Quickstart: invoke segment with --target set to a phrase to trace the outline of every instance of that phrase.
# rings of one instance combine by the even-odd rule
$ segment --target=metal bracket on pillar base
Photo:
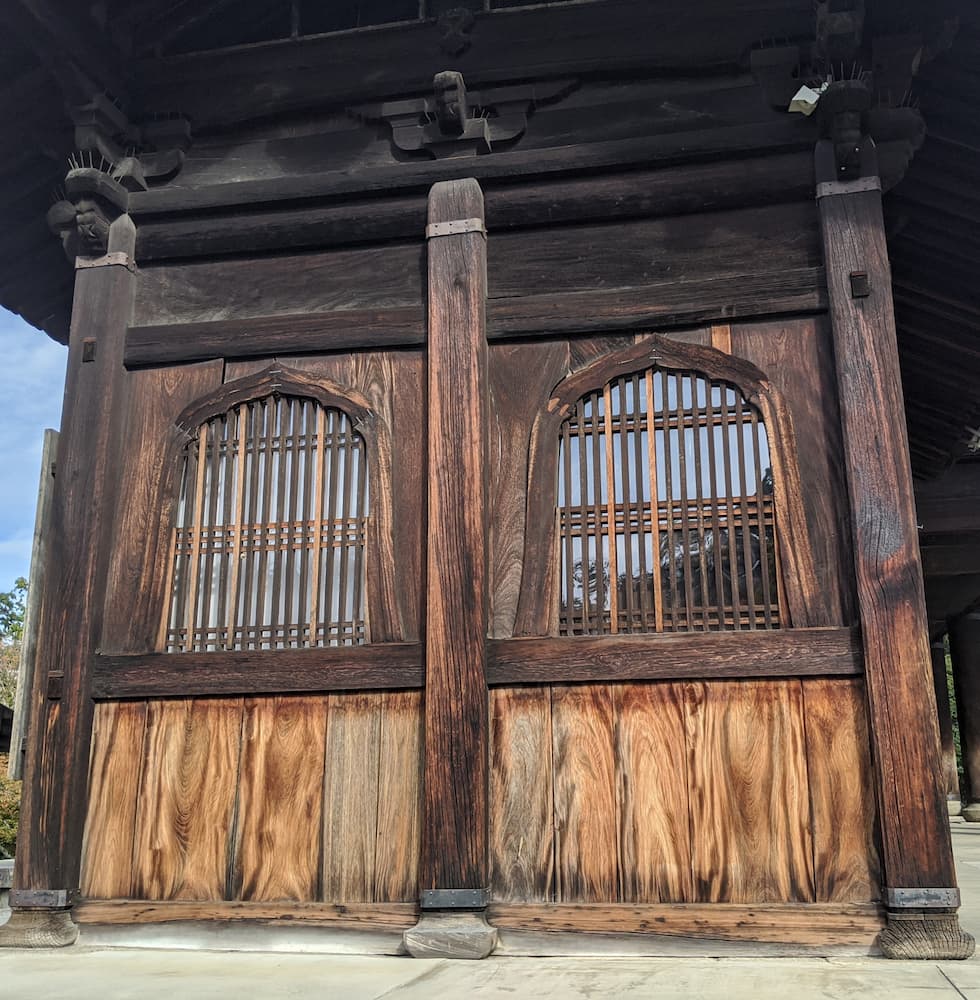
[[[71,907],[78,895],[76,891],[62,890],[14,890],[10,894],[11,914],[7,922],[0,927],[0,948],[44,948],[65,947],[73,944],[78,938],[78,928],[71,918]]]
[[[487,923],[484,910],[428,910],[423,912],[417,924],[403,933],[403,944],[407,952],[414,958],[444,958],[477,960],[486,958],[494,951],[498,942],[498,930]]]
[[[974,938],[962,930],[956,912],[900,910],[889,910],[887,914],[887,926],[878,935],[877,942],[884,956],[890,959],[949,960],[965,960],[973,955],[975,948]]]

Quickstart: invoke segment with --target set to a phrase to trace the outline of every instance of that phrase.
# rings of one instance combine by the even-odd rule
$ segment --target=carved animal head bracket
[[[72,261],[78,256],[99,256],[107,252],[110,225],[127,210],[129,191],[100,166],[86,165],[72,158],[73,165],[65,178],[65,197],[54,204],[47,214],[47,222],[50,230],[61,239],[67,257]]]
[[[87,103],[70,109],[75,131],[75,143],[79,151],[95,152],[113,166],[113,176],[129,191],[146,190],[150,182],[168,180],[179,172],[191,139],[190,126],[186,119],[178,116],[166,116],[138,125],[132,125],[121,109],[106,95],[100,94]]]
[[[820,99],[819,116],[821,139],[817,147],[816,167],[818,183],[855,180],[860,178],[877,176],[879,168],[874,142],[869,131],[869,116],[872,104],[871,91],[863,81],[849,80],[831,84]]]
[[[351,116],[364,121],[384,123],[390,127],[392,147],[401,153],[438,158],[446,158],[486,154],[505,144],[516,142],[526,131],[529,117],[538,106],[559,101],[578,86],[577,80],[548,81],[544,83],[484,88],[478,91],[468,91],[461,72],[445,71],[434,76],[432,96],[359,106],[348,109]]]

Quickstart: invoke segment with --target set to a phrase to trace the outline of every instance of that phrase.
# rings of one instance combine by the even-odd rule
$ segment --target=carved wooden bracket
[[[47,222],[50,230],[61,239],[66,254],[71,261],[78,256],[102,256],[107,250],[110,224],[128,209],[128,190],[100,167],[93,165],[90,157],[88,165],[72,158],[72,167],[65,178],[65,197],[54,204],[47,214]]]
[[[399,152],[437,158],[469,156],[493,152],[494,146],[518,140],[526,132],[528,118],[538,105],[559,101],[578,86],[578,80],[561,80],[542,83],[487,88],[469,92],[461,72],[445,71],[434,75],[432,96],[359,106],[349,109],[349,114],[361,120],[384,123],[390,126],[392,146]]]

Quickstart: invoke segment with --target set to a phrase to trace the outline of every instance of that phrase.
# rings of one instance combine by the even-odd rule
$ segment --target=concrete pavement
[[[92,948],[81,945],[60,951],[0,951],[0,998],[12,1000],[214,1000],[247,995],[263,998],[317,998],[321,1000],[451,1000],[474,997],[483,1000],[530,998],[534,1000],[655,997],[659,1000],[747,1000],[881,997],[887,1000],[980,1000],[980,958],[964,962],[890,962],[882,959],[632,958],[489,959],[478,963],[353,956]],[[964,927],[980,939],[980,824],[956,824],[952,830],[964,903],[961,916]]]

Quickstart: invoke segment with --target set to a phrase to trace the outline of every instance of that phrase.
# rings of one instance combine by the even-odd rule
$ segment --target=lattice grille
[[[560,429],[557,514],[560,551],[559,632],[565,635],[768,628],[780,627],[772,475],[766,431],[757,411],[733,388],[692,373],[650,370],[615,380],[581,400]]]
[[[173,555],[173,586],[165,645],[169,652],[278,648],[358,644],[365,641],[365,541],[368,507],[368,479],[364,443],[344,413],[307,399],[269,397],[244,404],[203,424],[184,452]]]

